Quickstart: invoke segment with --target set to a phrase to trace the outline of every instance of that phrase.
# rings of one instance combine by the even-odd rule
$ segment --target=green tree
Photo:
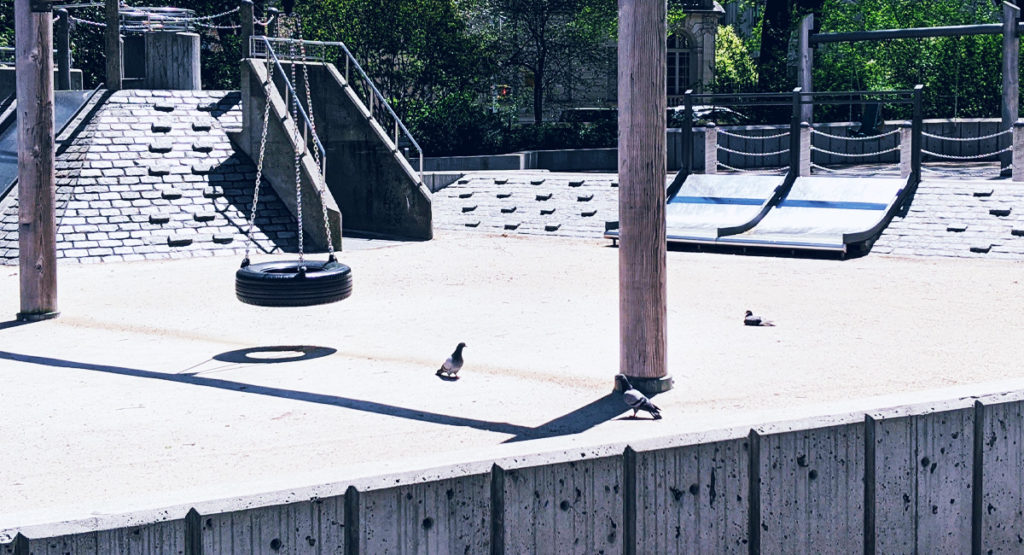
[[[556,85],[568,91],[578,80],[579,67],[601,62],[602,46],[615,39],[615,2],[611,0],[482,0],[483,12],[493,47],[507,75],[514,78],[517,72],[526,72],[527,83],[531,83],[534,122],[539,125],[543,120],[543,108],[548,91]]]
[[[757,69],[746,45],[731,25],[719,27],[716,37],[715,54],[715,81],[711,87],[717,92],[750,92],[756,89],[757,81]]]

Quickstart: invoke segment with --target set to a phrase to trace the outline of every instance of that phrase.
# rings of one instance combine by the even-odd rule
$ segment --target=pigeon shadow
[[[443,381],[450,382],[455,382],[459,380],[459,376],[452,376],[441,374],[437,374],[437,377]]]
[[[190,374],[173,374],[123,367],[80,362],[54,358],[0,351],[0,359],[63,368],[77,369],[207,387],[256,395],[270,396],[326,405],[437,424],[467,427],[492,432],[518,436],[528,433],[532,428],[504,422],[497,422],[447,415],[357,399],[239,382]]]
[[[509,443],[581,433],[603,423],[614,419],[628,409],[623,402],[621,392],[612,392],[586,405],[535,428],[531,428],[502,443]]]
[[[317,359],[331,355],[337,352],[336,348],[300,345],[292,345],[290,346],[268,346],[240,349],[218,354],[212,357],[215,360],[223,362],[247,364],[270,364],[294,362]]]

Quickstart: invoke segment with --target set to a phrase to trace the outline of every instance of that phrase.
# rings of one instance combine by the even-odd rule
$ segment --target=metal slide
[[[0,198],[4,198],[12,188],[18,176],[17,153],[18,149],[16,115],[16,109],[7,110],[6,116],[0,123]],[[97,90],[61,91],[55,91],[54,107],[55,113],[55,133],[58,137],[68,124],[94,95]]]
[[[668,198],[666,208],[666,229],[668,242],[710,244],[718,243],[722,237],[743,232],[753,227],[760,221],[792,183],[789,175],[727,175],[689,174],[677,191]],[[617,240],[619,231],[613,224],[605,233],[605,237]]]
[[[851,245],[873,241],[889,222],[901,204],[905,191],[909,190],[909,181],[891,178],[831,177],[799,177],[781,202],[769,212],[758,224],[748,231],[720,239],[719,244],[833,251],[845,253]]]

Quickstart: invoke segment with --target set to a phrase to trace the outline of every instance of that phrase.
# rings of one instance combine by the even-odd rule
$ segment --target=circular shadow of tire
[[[272,346],[256,347],[231,351],[215,355],[212,359],[223,362],[253,364],[270,364],[294,362],[317,359],[331,355],[337,352],[336,348],[300,345],[292,345],[290,346]]]

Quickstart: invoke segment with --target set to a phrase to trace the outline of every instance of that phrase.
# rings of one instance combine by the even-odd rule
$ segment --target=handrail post
[[[684,118],[682,130],[682,137],[683,159],[682,161],[683,175],[688,177],[693,171],[693,139],[692,135],[693,129],[693,111],[692,90],[686,90],[684,93]]]
[[[279,9],[275,8],[268,8],[266,12],[268,19],[268,23],[264,31],[266,36],[277,37]]]
[[[1019,71],[1019,51],[1018,22],[1021,12],[1020,8],[1004,0],[1002,4],[1002,23],[1003,27],[1002,46],[1002,107],[1001,111],[1002,125],[1002,130],[1010,129],[1018,119]],[[1002,176],[1008,175],[1009,166],[1012,162],[1012,153],[1006,152],[999,156]],[[1001,137],[997,144],[1001,150],[1007,146],[1008,141]]]
[[[812,128],[810,123],[803,120],[800,124],[800,147],[801,155],[799,176],[810,176],[811,172],[812,152],[811,154],[812,136]]]
[[[913,184],[914,188],[921,182],[922,146],[923,138],[922,133],[923,129],[922,112],[922,100],[923,84],[917,84],[913,90],[913,110],[911,148],[911,169]]]
[[[1013,124],[1012,139],[1012,163],[1011,170],[1012,180],[1016,182],[1024,182],[1024,121],[1019,119]]]
[[[799,175],[800,167],[800,131],[802,99],[802,91],[801,87],[796,87],[792,93],[792,110],[790,126],[790,165],[789,172],[794,175]]]
[[[904,179],[908,178],[912,172],[912,147],[913,143],[912,134],[912,123],[904,122],[899,123],[899,134],[900,140],[899,159],[900,177]]]

